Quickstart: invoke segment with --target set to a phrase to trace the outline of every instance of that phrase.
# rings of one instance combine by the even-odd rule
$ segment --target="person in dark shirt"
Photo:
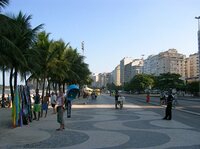
[[[171,120],[172,118],[172,102],[174,98],[172,94],[172,92],[170,89],[167,99],[166,103],[167,102],[166,112],[165,113],[165,117],[162,119],[167,120]]]
[[[40,113],[41,109],[40,100],[39,89],[36,89],[36,95],[34,97],[34,107],[33,111],[34,115],[34,119],[32,120],[36,120],[37,119],[39,122]],[[36,114],[37,112],[38,114],[38,118],[36,118]]]
[[[117,105],[118,103],[119,94],[118,90],[115,90],[115,109],[118,109]]]

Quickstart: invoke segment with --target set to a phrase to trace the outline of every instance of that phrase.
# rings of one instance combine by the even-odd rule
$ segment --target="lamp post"
[[[199,61],[199,82],[200,80],[200,16],[194,18],[198,20],[198,32],[197,30],[198,38],[198,47]]]
[[[200,16],[194,18],[198,20],[198,32],[200,29],[200,19],[199,21],[200,17]]]

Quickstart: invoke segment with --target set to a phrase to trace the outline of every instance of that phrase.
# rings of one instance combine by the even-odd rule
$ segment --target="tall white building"
[[[123,58],[120,62],[120,84],[123,85],[125,83],[124,78],[124,73],[125,65],[126,65],[134,60],[132,59],[134,58],[128,57]]]
[[[120,82],[120,65],[119,65],[117,66],[116,66],[113,72],[113,82],[116,86],[120,86],[121,85]]]
[[[185,64],[186,56],[182,54],[178,53],[176,49],[169,49],[168,51],[162,52],[157,55],[151,56],[148,57],[144,62],[144,73],[148,74],[152,74],[157,76],[163,73],[174,73],[179,74],[183,77],[181,78],[185,78]]]
[[[159,53],[159,65],[158,70],[160,71],[159,74],[164,73],[169,73],[167,72],[179,74],[184,78],[185,78],[185,62],[186,56],[182,54],[178,53],[176,49],[170,49],[167,51]]]
[[[96,84],[96,87],[100,88],[103,87],[107,87],[105,86],[109,83],[111,83],[111,73],[99,73],[97,79],[98,77],[98,81],[94,84]]]
[[[158,55],[151,55],[146,59],[144,61],[143,72],[146,74],[152,74],[158,76],[159,74],[158,67],[159,63],[158,59]]]
[[[126,65],[125,64],[124,71],[124,82],[129,82],[135,75],[140,74],[142,73],[143,69],[143,59],[134,59],[134,60]]]
[[[99,86],[99,82],[98,84],[99,80],[99,75],[94,73],[93,73],[91,77],[93,81],[92,83],[92,87],[94,87],[98,88]]]

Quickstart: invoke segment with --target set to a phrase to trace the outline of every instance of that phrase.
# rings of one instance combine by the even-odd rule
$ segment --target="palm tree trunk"
[[[13,68],[11,68],[10,75],[9,84],[10,82],[10,90],[12,102],[14,101],[14,92],[12,84],[13,70]]]
[[[45,85],[45,81],[46,79],[44,75],[43,83],[42,94],[42,102],[43,104],[44,95]]]
[[[14,77],[14,89],[18,88],[17,87],[17,80],[18,70],[19,69],[15,68]]]
[[[37,77],[36,84],[36,89],[40,89],[38,88],[39,84],[39,79]]]
[[[27,83],[26,72],[24,75],[25,84],[27,87],[28,81]]]
[[[51,83],[48,77],[48,92],[50,96],[50,89],[51,91],[50,86]]]
[[[55,84],[55,92],[57,95],[57,88],[58,84],[56,82]]]
[[[59,93],[61,90],[61,83],[59,81]]]
[[[49,90],[49,79],[47,78],[48,87],[47,85],[46,90],[46,94],[50,92],[48,92]]]
[[[4,99],[5,93],[5,67],[3,65],[2,76],[3,81],[2,79],[3,82],[2,93],[2,99]]]
[[[63,83],[63,93],[65,93],[65,83]]]

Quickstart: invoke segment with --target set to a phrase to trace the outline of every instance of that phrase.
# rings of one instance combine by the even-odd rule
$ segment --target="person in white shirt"
[[[55,114],[56,113],[55,109],[56,101],[56,96],[54,92],[52,92],[51,97],[51,105],[53,109],[53,114]]]
[[[64,112],[64,96],[62,91],[59,91],[59,95],[58,95],[56,100],[57,108],[57,121],[60,125],[60,128],[56,129],[58,131],[65,129],[64,126],[64,116],[63,118]]]

